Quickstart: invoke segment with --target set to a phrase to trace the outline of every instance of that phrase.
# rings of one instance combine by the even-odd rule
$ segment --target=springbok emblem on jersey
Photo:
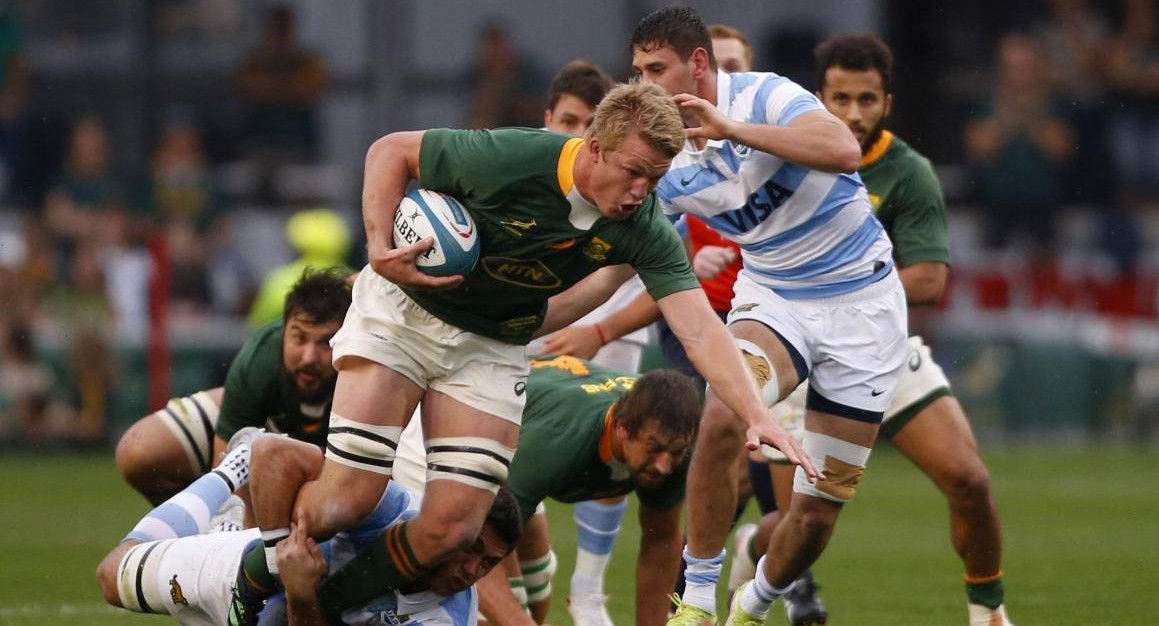
[[[169,582],[171,600],[175,605],[178,604],[189,606],[189,603],[183,594],[181,586],[177,580],[177,575],[175,574]]]

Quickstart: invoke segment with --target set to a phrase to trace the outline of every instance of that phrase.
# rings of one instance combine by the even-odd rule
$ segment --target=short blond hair
[[[637,133],[668,158],[672,158],[681,151],[685,138],[684,128],[679,110],[671,96],[661,87],[648,83],[620,84],[610,91],[599,104],[585,138],[598,140],[603,152],[614,152],[622,146],[630,130]]]

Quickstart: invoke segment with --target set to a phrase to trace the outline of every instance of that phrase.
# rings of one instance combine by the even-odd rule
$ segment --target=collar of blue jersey
[[[716,85],[717,89],[716,102],[716,106],[721,113],[728,117],[730,104],[731,76],[728,74],[718,69],[716,76]],[[717,149],[723,148],[725,142],[722,140],[708,140],[705,146]]]
[[[427,590],[408,594],[400,593],[397,594],[397,610],[400,615],[412,615],[426,611],[439,606],[446,598],[431,591]]]

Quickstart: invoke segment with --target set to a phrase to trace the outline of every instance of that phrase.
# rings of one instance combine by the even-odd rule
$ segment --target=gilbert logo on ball
[[[457,199],[432,190],[418,189],[406,194],[396,212],[394,222],[394,246],[399,247],[412,244],[426,237],[434,237],[434,246],[416,258],[416,266],[427,275],[440,276],[465,275],[473,269],[479,257],[480,245],[477,228],[470,214]]]

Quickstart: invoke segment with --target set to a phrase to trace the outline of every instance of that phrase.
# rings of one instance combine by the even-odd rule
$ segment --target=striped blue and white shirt
[[[816,171],[730,141],[709,141],[702,151],[690,140],[656,189],[665,213],[675,220],[682,213],[694,214],[741,248],[745,274],[787,299],[814,299],[850,293],[879,280],[892,269],[892,247],[881,224],[874,218],[864,185],[856,174],[833,174]],[[824,109],[816,97],[788,79],[775,74],[754,72],[731,74],[718,72],[717,107],[730,119],[751,123],[786,125],[803,113]]]

